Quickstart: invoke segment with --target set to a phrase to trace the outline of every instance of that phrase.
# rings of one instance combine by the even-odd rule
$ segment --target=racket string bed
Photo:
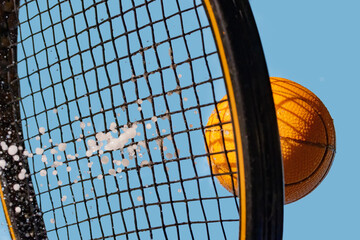
[[[6,163],[13,162],[10,170],[6,166],[2,171],[2,184],[14,185],[19,182],[21,190],[14,195],[4,192],[5,196],[22,199],[21,194],[28,199],[18,203],[22,213],[16,215],[14,206],[9,206],[10,215],[20,222],[27,217],[26,213],[34,214],[30,229],[15,228],[20,237],[29,237],[56,239],[229,239],[236,238],[239,219],[239,204],[237,198],[222,188],[215,176],[230,175],[236,178],[236,172],[212,173],[205,136],[207,119],[220,100],[227,93],[217,49],[202,1],[157,0],[77,1],[33,1],[3,1],[14,3],[10,8],[15,19],[12,33],[7,26],[6,32],[12,36],[11,42],[4,48],[11,61],[1,63],[2,90],[7,99],[1,106],[9,116],[2,116],[1,132],[12,131],[10,138],[2,139],[9,146],[14,145],[18,148],[19,161],[3,149],[3,157]],[[26,176],[21,184],[18,175],[26,168]]]

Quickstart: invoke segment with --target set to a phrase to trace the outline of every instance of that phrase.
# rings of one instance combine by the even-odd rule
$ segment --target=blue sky
[[[288,78],[301,84],[315,93],[327,107],[334,120],[337,140],[337,149],[333,165],[327,177],[316,190],[306,197],[292,204],[285,206],[284,240],[313,240],[324,239],[328,240],[349,239],[357,239],[359,235],[358,227],[360,210],[359,175],[360,164],[358,154],[358,138],[360,131],[359,123],[360,83],[359,71],[360,57],[360,31],[358,31],[360,2],[355,0],[337,1],[322,0],[312,1],[308,0],[298,1],[272,0],[252,0],[251,3],[261,37],[266,57],[268,68],[271,76]]]
[[[357,190],[359,179],[358,169],[360,168],[356,152],[358,146],[356,137],[360,132],[358,125],[359,112],[356,108],[359,98],[360,80],[356,71],[359,63],[360,49],[357,45],[360,41],[360,35],[357,29],[360,17],[357,11],[360,7],[360,3],[354,0],[343,1],[341,5],[335,1],[327,1],[323,0],[294,2],[275,0],[271,1],[261,0],[252,0],[251,2],[257,22],[263,45],[269,70],[271,76],[282,77],[296,81],[313,91],[324,103],[334,119],[337,136],[337,151],[333,166],[327,177],[317,189],[305,198],[295,203],[285,206],[284,240],[351,239],[359,235],[357,231],[358,216],[360,212],[359,202],[360,195]],[[7,239],[5,220],[0,227],[0,239]]]

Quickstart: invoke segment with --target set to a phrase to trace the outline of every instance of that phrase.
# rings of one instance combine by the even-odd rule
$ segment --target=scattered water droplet
[[[39,133],[44,134],[45,132],[45,128],[44,127],[40,127],[39,129]]]

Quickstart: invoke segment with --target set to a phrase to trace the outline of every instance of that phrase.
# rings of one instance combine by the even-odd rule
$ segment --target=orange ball
[[[277,117],[283,160],[285,184],[285,203],[291,203],[305,196],[315,189],[326,176],[331,166],[335,152],[335,130],[332,118],[325,106],[317,96],[309,90],[299,84],[289,80],[281,78],[270,78]]]
[[[233,192],[233,188],[238,197],[237,174],[236,175],[237,170],[236,157],[235,147],[232,124],[231,115],[228,105],[227,96],[225,95],[217,105],[217,113],[215,108],[208,121],[207,126],[210,127],[206,129],[205,134],[206,139],[208,148],[208,152],[211,153],[209,163],[211,166],[213,174],[217,175],[217,178],[219,181],[228,191]],[[229,169],[236,174],[230,175]],[[219,116],[221,120],[222,126],[220,126]],[[227,155],[224,154],[225,150],[228,150]]]
[[[283,159],[285,188],[285,203],[291,203],[305,196],[315,189],[325,177],[329,170],[335,154],[335,131],[332,118],[324,105],[317,96],[304,87],[296,83],[286,79],[280,78],[270,78],[277,118]],[[235,148],[232,128],[231,123],[231,116],[227,101],[217,104],[219,114],[214,110],[208,121],[205,135],[210,155],[210,162],[214,174],[225,174],[230,172],[228,171],[236,172],[236,163]],[[237,188],[237,176],[228,174],[217,176],[218,180],[227,190],[231,192],[235,189],[235,194],[238,195]],[[220,123],[224,123],[222,132],[220,126],[212,126]],[[223,152],[226,148],[227,151],[234,151],[227,154],[227,158]],[[221,100],[227,100],[226,96]]]

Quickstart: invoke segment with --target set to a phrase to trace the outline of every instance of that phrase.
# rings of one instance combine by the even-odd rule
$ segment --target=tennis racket
[[[283,197],[282,165],[278,132],[269,79],[260,40],[249,3],[245,0],[222,1],[218,0],[92,0],[86,1],[64,0],[55,1],[15,0],[0,0],[0,7],[0,79],[1,103],[0,140],[1,198],[11,239],[278,239],[282,239]],[[209,165],[210,152],[205,136],[209,116],[217,107],[224,95],[228,96],[234,140],[237,171],[225,171],[221,174],[215,173]],[[238,192],[238,196],[226,190],[218,181],[220,175],[231,175],[233,192]]]

